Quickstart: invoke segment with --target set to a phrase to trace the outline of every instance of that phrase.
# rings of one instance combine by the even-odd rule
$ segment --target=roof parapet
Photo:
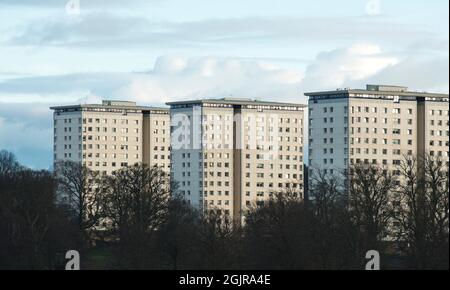
[[[367,84],[366,86],[366,90],[369,91],[375,91],[394,92],[406,92],[408,91],[408,87],[401,86],[383,85],[375,85]]]
[[[136,102],[130,101],[111,100],[103,100],[102,103],[102,105],[107,106],[136,106]]]

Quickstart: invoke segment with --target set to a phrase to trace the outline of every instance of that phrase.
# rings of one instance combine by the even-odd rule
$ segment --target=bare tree
[[[347,187],[348,181],[348,175],[344,172],[338,172],[338,174],[332,174],[320,169],[316,169],[311,175],[310,180],[311,210],[313,214],[312,224],[314,225],[314,229],[313,242],[315,250],[314,254],[316,257],[314,264],[316,268],[325,269],[330,269],[353,268],[360,269],[361,266],[363,246],[361,245],[360,232],[351,219],[348,209],[349,196]]]
[[[106,178],[105,195],[102,203],[103,207],[104,218],[108,220],[109,226],[116,235],[119,241],[119,262],[123,265],[128,265],[133,268],[142,268],[151,266],[151,259],[152,255],[150,255],[154,240],[154,235],[164,222],[166,218],[168,210],[168,203],[171,193],[170,181],[166,173],[159,168],[155,167],[149,167],[142,164],[138,164],[115,172],[111,176]]]
[[[269,200],[263,204],[253,204],[246,213],[245,218],[245,224],[243,228],[243,245],[244,255],[243,268],[248,269],[257,269],[261,270],[274,269],[278,270],[283,269],[301,269],[305,268],[309,261],[308,255],[304,254],[312,248],[307,244],[311,240],[301,238],[310,236],[309,228],[305,226],[309,221],[302,200],[295,196],[283,191],[274,194]]]
[[[202,214],[197,231],[198,253],[201,257],[200,264],[202,269],[213,269],[217,270],[234,269],[238,268],[238,258],[240,254],[240,227],[233,223],[233,218],[228,216],[218,209],[208,209]]]
[[[263,205],[252,207],[246,216],[243,232],[243,268],[252,269],[350,269],[359,268],[357,233],[356,229],[351,222],[342,203],[339,191],[334,187],[335,183],[325,184],[328,180],[325,175],[320,175],[324,178],[320,186],[313,182],[311,186],[323,189],[328,189],[328,192],[317,192],[309,204],[297,196],[289,194],[289,190],[283,190],[273,195],[271,199]]]
[[[158,236],[158,245],[161,256],[161,267],[174,270],[187,269],[196,269],[200,263],[200,255],[198,255],[198,243],[197,234],[200,222],[200,215],[198,211],[193,208],[180,196],[175,196],[170,199],[168,207],[168,214],[164,223],[161,227]]]
[[[325,223],[329,223],[333,217],[331,214],[334,208],[339,207],[345,207],[348,197],[345,190],[345,183],[343,178],[339,175],[329,174],[323,170],[317,169],[312,174],[310,180],[310,193],[316,216]]]
[[[96,225],[97,225],[101,217],[101,199],[103,192],[102,185],[99,173],[90,169],[79,162],[76,162],[67,160],[56,162],[55,171],[58,181],[60,198],[63,203],[68,204],[75,213],[78,224],[81,231],[86,232]]]
[[[14,154],[8,151],[4,150],[0,150],[0,176],[10,174],[17,171],[22,168],[21,167]]]
[[[54,269],[60,261],[65,258],[60,253],[71,246],[76,237],[72,235],[70,221],[66,218],[64,209],[60,208],[55,204],[56,194],[56,182],[51,172],[43,171],[35,171],[22,168],[21,170],[5,175],[0,175],[0,269]]]
[[[426,155],[424,164],[425,172],[425,191],[426,197],[425,201],[427,206],[427,219],[429,222],[430,237],[431,241],[437,243],[448,242],[449,230],[449,165],[440,158]]]
[[[427,155],[420,158],[406,156],[399,167],[401,174],[402,180],[398,196],[395,205],[396,236],[399,244],[404,251],[411,257],[413,266],[419,268],[448,268],[449,215],[449,187],[448,164],[444,163],[441,159]]]
[[[352,218],[358,227],[360,227],[367,250],[375,249],[379,251],[383,240],[389,237],[390,227],[392,223],[392,208],[391,203],[393,199],[397,185],[397,178],[391,172],[376,165],[368,164],[359,164],[351,167],[348,186],[349,202],[349,210]]]

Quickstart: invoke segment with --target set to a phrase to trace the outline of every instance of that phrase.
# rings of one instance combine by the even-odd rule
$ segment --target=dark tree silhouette
[[[319,268],[324,269],[354,268],[361,269],[365,251],[367,251],[362,244],[360,230],[351,218],[348,208],[349,196],[347,187],[348,185],[348,176],[343,172],[339,172],[339,175],[327,173],[323,170],[318,169],[311,173],[310,195],[312,200],[310,209],[314,214],[313,226],[315,231],[314,236],[316,248],[314,255]]]
[[[197,234],[200,221],[200,213],[189,205],[186,202],[182,197],[175,196],[169,201],[168,210],[168,214],[164,223],[161,227],[158,236],[158,246],[161,250],[161,264],[164,269],[180,270],[183,269],[195,269],[199,267],[200,263],[197,253],[198,247]]]
[[[101,216],[101,208],[100,208],[103,191],[99,173],[90,169],[78,162],[67,160],[57,162],[55,166],[55,173],[58,180],[58,187],[59,197],[62,203],[68,205],[74,212],[76,216],[80,230],[86,233],[99,223]]]
[[[166,173],[159,168],[155,167],[149,167],[142,164],[138,164],[133,166],[114,172],[112,176],[106,177],[104,182],[105,190],[105,194],[102,200],[102,211],[107,222],[106,224],[118,239],[119,245],[118,261],[119,265],[139,269],[152,266],[152,249],[154,245],[154,236],[166,219],[168,210],[168,203],[171,193],[170,181]]]
[[[348,187],[349,200],[348,204],[351,217],[355,224],[359,227],[366,250],[374,250],[383,251],[383,240],[389,237],[392,221],[393,210],[391,204],[394,198],[397,186],[397,179],[390,171],[373,164],[358,164],[351,167],[350,171]]]
[[[17,159],[14,154],[8,151],[4,150],[0,150],[0,176],[3,176],[11,174],[20,170],[21,166],[17,160]]]
[[[77,238],[77,232],[73,228],[68,212],[64,207],[59,207],[56,203],[56,182],[52,173],[45,171],[34,171],[15,164],[14,170],[3,171],[0,178],[0,269],[51,269],[60,268],[63,261],[65,251],[74,248],[74,242]],[[15,160],[15,158],[8,158],[8,160]]]
[[[399,169],[402,177],[398,196],[395,202],[395,210],[396,235],[397,241],[401,248],[411,259],[411,266],[420,269],[448,269],[449,263],[449,178],[448,164],[445,164],[440,158],[429,156],[425,156],[420,158],[405,157]]]
[[[210,269],[220,270],[231,269],[235,269],[239,267],[238,262],[238,257],[240,253],[240,229],[238,225],[233,224],[233,219],[216,209],[207,209],[202,214],[198,229],[197,236],[198,250],[197,252],[200,258],[200,268],[205,270]]]
[[[337,193],[329,194],[325,193],[318,199],[313,198],[309,204],[296,196],[289,195],[289,191],[283,190],[272,197],[270,201],[261,206],[255,206],[246,216],[246,223],[244,227],[244,268],[251,269],[345,269],[360,268],[360,259],[356,250],[358,245],[356,228],[351,222],[344,208],[337,197]],[[321,184],[320,188],[333,188],[333,184]],[[332,197],[337,199],[329,201]]]

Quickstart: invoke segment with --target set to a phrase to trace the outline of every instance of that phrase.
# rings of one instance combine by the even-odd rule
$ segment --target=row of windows
[[[289,154],[291,155],[285,155],[279,154],[276,156],[277,160],[285,160],[289,161],[290,160],[294,161],[301,160],[303,156],[299,155],[295,155]],[[275,160],[275,155],[273,154],[267,154],[269,155],[263,154],[256,154],[256,156],[254,156],[254,159],[259,160]],[[245,159],[252,159],[252,158],[251,154],[245,154]]]
[[[278,173],[276,176],[276,178],[283,179],[281,178],[296,179],[303,180],[303,175],[301,174],[292,174],[282,173]],[[259,172],[260,173],[256,173],[256,177],[259,178],[268,178],[272,179],[275,178],[275,174],[274,173],[270,173],[266,175],[265,173]],[[246,178],[251,178],[251,174],[252,173],[248,172],[244,174]],[[297,166],[296,168],[293,169],[297,169]]]
[[[354,137],[350,138],[350,144],[378,144],[378,138],[365,138]],[[324,138],[323,141],[324,144],[334,144],[335,139],[333,138]],[[397,145],[401,145],[401,140],[399,139],[393,139],[391,144]],[[381,140],[381,144],[384,145],[388,145],[389,143],[388,139],[384,138],[382,139]],[[409,139],[407,141],[407,145],[413,145],[413,140]],[[344,144],[348,144],[348,138],[344,136]],[[310,145],[314,143],[314,139],[310,139],[309,141]],[[397,135],[399,134],[394,134]]]
[[[92,153],[88,152],[90,153],[84,153],[81,155],[83,159],[88,158],[106,158],[110,158],[117,159],[115,158],[124,159],[128,159],[130,155],[126,153],[122,154],[120,154],[112,153],[108,155],[107,153]],[[153,158],[155,160],[166,160],[164,159],[170,160],[170,155],[154,155]],[[139,159],[139,154],[134,154],[132,155],[134,159]],[[71,157],[71,153],[65,153],[65,158],[69,157],[70,159]],[[71,146],[69,144],[68,149],[71,149]],[[56,146],[55,149],[56,151]]]
[[[109,163],[105,162],[96,161],[98,162],[89,161],[86,161],[82,163],[84,166],[93,167],[107,167]],[[119,163],[115,162],[111,162],[111,166],[113,167],[124,167],[128,166],[128,162],[121,162]],[[64,157],[65,159],[70,158],[68,159],[72,158],[72,154],[68,153],[69,154],[64,154]],[[104,175],[108,174],[107,173],[107,171],[100,171],[96,170]],[[56,154],[54,154],[54,159],[56,160],[58,159],[58,155]],[[161,164],[160,167],[165,168],[165,164]],[[170,169],[170,165],[166,166]]]
[[[444,133],[446,137],[449,137],[449,132],[447,129],[446,131],[440,130],[430,130],[430,136],[436,136],[440,137],[444,136]]]
[[[133,150],[139,150],[139,146],[120,145],[115,145],[99,144],[78,144],[78,150],[95,150],[93,149],[100,150],[108,150],[108,148],[115,150],[119,148],[121,149],[119,150],[128,150],[129,148]],[[72,145],[70,144],[64,144],[64,149],[72,149]],[[57,145],[54,145],[55,150],[57,149]]]
[[[208,115],[203,115],[201,119],[205,122],[210,121],[229,121],[233,120],[231,115],[226,115],[226,116],[218,114],[212,114]],[[266,118],[261,116],[250,115],[252,116],[247,116],[244,121],[247,122],[253,122],[251,121],[262,122],[269,121],[270,123],[274,123],[275,119],[276,118],[270,117]],[[284,123],[288,124],[292,123],[294,124],[301,123],[302,119],[296,118],[278,118],[278,122],[280,123]],[[182,116],[182,120],[186,120],[186,116]],[[188,119],[192,117],[187,115]]]
[[[129,163],[127,162],[112,162],[110,163],[106,162],[102,162],[98,161],[96,162],[90,161],[86,161],[82,163],[86,166],[93,167],[91,166],[100,167],[108,167],[109,163],[111,167],[127,167]],[[164,168],[166,168],[166,166],[165,164],[160,164],[157,166]],[[171,168],[170,167],[170,165],[168,165],[167,168]]]
[[[222,177],[230,177],[230,172],[212,171],[205,171],[207,172],[203,172],[203,176],[205,178]],[[304,175],[300,174],[294,174],[278,173],[276,178],[289,178],[302,180]],[[261,172],[257,172],[256,175],[257,178],[269,178],[273,179],[276,175],[273,173],[266,174]],[[182,177],[191,177],[191,172],[182,172]],[[251,178],[251,174],[252,173],[248,172],[244,174],[246,178]],[[202,173],[202,172],[199,172],[198,176],[202,176]],[[295,165],[293,169],[297,169],[299,168]],[[302,167],[300,167],[300,171],[303,171]]]
[[[355,158],[355,159],[351,158],[350,160],[350,164],[352,165],[359,164],[372,164],[377,165],[375,164],[389,165],[389,163],[387,159],[382,159],[380,164],[380,159],[370,159],[366,158],[366,159]],[[430,155],[432,156],[447,157],[449,156],[449,152],[437,151],[439,152],[430,151]],[[333,159],[323,159],[323,164],[328,165],[333,165],[335,160]],[[391,164],[394,165],[399,165],[401,164],[401,160],[399,159],[393,159]],[[344,164],[348,164],[348,159],[344,159]],[[410,156],[411,154],[412,156],[412,152],[408,152]],[[310,160],[311,163],[314,160]]]
[[[167,156],[168,161],[169,159],[170,161],[170,155],[159,155],[155,154],[153,157],[154,160],[165,160]]]
[[[387,155],[388,153],[388,149],[382,149],[380,150],[376,148],[371,148],[373,149],[367,148],[351,148],[350,151],[350,155],[359,154],[378,154],[379,151],[381,151],[383,155]],[[334,148],[324,148],[323,150],[323,154],[334,154]],[[399,155],[400,155],[399,151],[401,150],[399,149],[392,149],[392,154]],[[348,148],[344,148],[344,153],[346,156],[348,152]],[[314,149],[310,149],[309,152],[310,155],[313,155]],[[413,152],[410,150],[408,150],[408,152]]]
[[[157,147],[159,146],[154,146],[153,149],[154,151],[158,151],[158,149],[161,151],[166,151],[166,147],[167,148],[167,152],[168,151],[172,150],[170,148],[172,147],[168,146],[169,147],[161,146]]]
[[[101,162],[97,162],[87,161],[82,163],[86,166],[93,167],[91,166],[100,167],[100,163]],[[128,162],[121,162],[119,163],[115,162],[111,162],[111,167],[118,167],[120,164],[120,167],[126,167],[128,166]],[[101,164],[103,167],[107,167],[108,165],[108,163],[106,162],[102,162]]]
[[[160,125],[165,126],[166,125],[166,121],[162,120],[164,121],[161,121],[155,120],[154,123],[156,126]]]
[[[83,159],[90,158],[108,158],[108,155],[105,153],[99,154],[101,153],[83,153],[82,155]],[[129,159],[130,155],[128,153],[120,154],[113,153],[109,155],[111,157],[109,158],[115,159],[119,158],[120,159]],[[132,154],[131,156],[135,159],[139,159],[139,154]],[[103,157],[100,157],[101,156]]]
[[[212,126],[214,125],[204,126],[203,131],[206,135],[212,133],[210,132],[223,133],[231,133],[231,126],[224,126],[224,129],[222,129],[222,126],[218,125],[216,127]],[[294,133],[303,132],[302,128],[292,127],[278,127],[278,133]],[[266,126],[256,126],[249,127],[251,126],[245,126],[244,129],[245,132],[251,132],[255,131],[261,134],[264,134]],[[267,132],[271,132],[271,133],[276,131],[274,127],[269,127]],[[183,131],[186,128],[182,127]],[[229,138],[230,135],[225,135]]]
[[[108,119],[104,118],[103,119],[97,118],[83,118],[82,121],[83,124],[92,123],[100,124],[101,123],[106,124],[108,123]],[[129,123],[129,119],[112,119],[112,123],[115,124],[119,123],[124,125],[128,125]],[[139,124],[139,120],[130,120],[133,124],[137,125]],[[82,119],[79,119],[79,123],[81,123],[80,120]]]
[[[381,134],[386,135],[390,134],[389,133],[389,129],[387,128],[381,128],[381,130],[378,129],[380,128],[372,128],[364,127],[366,128],[360,127],[351,127],[351,134],[358,134],[362,133],[369,134],[377,134],[381,132]],[[401,134],[401,129],[392,129],[391,133],[396,135]],[[412,135],[412,129],[407,129],[407,131],[408,135]]]
[[[101,150],[106,150],[108,149],[108,145],[106,144],[83,144],[82,148],[84,149],[82,150],[90,150],[94,149]],[[128,148],[135,150],[139,150],[139,146],[135,145],[136,146],[122,145],[119,146],[115,145],[110,145],[109,149],[110,148],[114,150],[118,150],[116,149],[119,148],[122,150],[128,150]],[[81,144],[78,145],[81,146]]]
[[[200,195],[203,194],[203,196],[207,197],[209,193],[209,196],[213,196],[217,195],[218,196],[222,196],[222,190],[218,190],[216,194],[213,190],[210,190],[209,192],[206,189],[202,194],[201,190],[199,193]],[[229,196],[230,194],[231,193],[227,190],[224,190],[223,193],[225,196]]]
[[[433,115],[431,116],[437,115],[441,116],[446,115],[444,116],[449,116],[449,110],[429,110],[429,115]]]
[[[272,188],[276,187],[281,188],[302,188],[302,184],[294,183],[283,183],[281,182],[276,184],[272,182],[264,183],[266,182],[255,182],[257,183],[253,183],[253,187],[259,188],[263,189],[264,188]],[[230,182],[226,181],[225,182],[219,181],[205,181],[203,182],[203,186],[204,188],[213,187],[230,187]],[[188,186],[192,185],[190,181],[185,181],[181,182],[182,186]],[[252,183],[250,182],[246,182],[244,187],[250,188],[252,187]],[[290,179],[294,179],[290,175],[283,178]],[[202,182],[200,180],[199,184],[200,186]],[[214,191],[210,191],[211,194]],[[226,194],[229,191],[225,191]]]
[[[232,115],[210,114],[208,115],[202,115],[202,121],[204,125],[206,125],[208,121],[226,121],[231,122],[233,118],[233,116]],[[256,115],[248,115],[244,120],[245,123],[250,123],[255,121],[258,122],[262,122],[269,121],[269,123],[274,123],[276,119],[272,117],[268,117],[267,119],[264,117]],[[302,119],[300,118],[279,118],[276,120],[280,123],[292,124],[302,123]],[[188,115],[183,115],[181,118],[182,121],[191,120],[192,116]]]
[[[101,132],[106,133],[108,132],[108,128],[106,127],[82,127],[82,131],[83,133],[90,132]],[[120,133],[126,134],[129,133],[129,128],[120,128]],[[116,127],[111,128],[111,130],[112,133],[117,133],[117,131],[118,131]],[[133,133],[139,133],[139,129],[138,128],[134,128],[133,131]],[[81,129],[81,127],[79,127],[79,132]]]
[[[153,132],[153,134],[165,134],[170,132],[168,131],[167,131],[164,129],[154,129]]]
[[[129,142],[130,138],[126,136],[111,136],[111,138],[108,138],[108,136],[102,136],[96,135],[98,136],[88,135],[86,136],[78,135],[78,141],[108,141],[108,139],[111,141],[115,142],[118,140],[124,142]],[[72,140],[72,136],[68,135],[70,136],[64,136],[64,141],[70,141]],[[135,142],[139,142],[139,137],[136,137],[132,138]],[[58,136],[54,136],[54,142],[57,142],[58,138]],[[165,142],[165,139],[163,139],[163,142]],[[158,138],[155,139],[158,140]]]
[[[437,151],[431,150],[430,152],[430,156],[448,157],[449,157],[449,152],[447,151]]]
[[[96,123],[97,124],[106,124],[108,123],[108,119],[104,118],[73,118],[74,121],[78,119],[78,124]],[[127,119],[112,119],[112,123],[115,124],[119,123],[125,125],[129,124],[129,120]],[[72,122],[72,118],[67,118],[69,119],[62,119],[65,124],[69,123],[70,125]],[[137,125],[139,124],[139,120],[132,120],[133,123]],[[54,119],[54,125],[57,125],[58,121],[59,120]]]
[[[444,124],[447,126],[449,126],[449,122],[448,120],[444,122],[443,120],[430,120],[430,125],[433,126],[444,126]]]
[[[381,110],[377,107],[372,107],[352,106],[351,109],[351,113],[377,113],[380,111],[384,113],[385,114],[389,113],[389,108],[385,107]],[[322,107],[323,113],[333,113],[334,111],[334,107]],[[402,109],[400,108],[392,108],[392,113],[396,114],[400,114],[402,113]],[[405,110],[409,115],[413,114],[413,110],[412,108],[405,109]],[[313,108],[309,108],[309,114],[312,115],[313,113]],[[348,108],[346,105],[344,108],[344,112],[348,112]]]
[[[377,107],[360,107],[362,106],[355,107],[351,106],[351,113],[378,113],[379,111]],[[393,108],[392,111],[393,114],[397,114],[399,115],[406,112],[408,115],[412,115],[414,111],[410,108],[406,109],[397,108]],[[444,116],[449,116],[449,110],[429,110],[429,115],[433,116],[437,115],[441,116],[446,115]],[[323,107],[323,113],[334,113],[334,108],[332,107]],[[330,118],[324,118],[324,124],[328,122],[333,123],[335,119],[332,117]],[[388,114],[389,109],[385,107],[381,110],[384,114]],[[310,116],[313,116],[313,110],[311,107],[309,111]],[[383,118],[383,122],[387,123],[387,118]],[[357,117],[359,123],[362,117]],[[345,114],[347,111],[347,107],[345,107],[344,110]],[[407,121],[412,123],[412,118]],[[369,119],[366,116],[365,120]],[[310,119],[310,123],[313,121]],[[433,121],[432,124],[433,126]]]
[[[334,113],[334,107],[324,107],[322,108],[323,112],[324,113]],[[314,109],[313,108],[309,108],[309,115],[312,116],[313,114]],[[347,113],[348,112],[348,108],[346,105],[344,108],[344,113]]]
[[[222,168],[222,164],[224,168],[230,168],[230,164],[227,162],[224,163],[220,162],[215,163],[213,162],[204,162],[203,164],[203,168]],[[297,164],[280,164],[279,163],[278,168],[282,170],[285,169],[289,170],[292,169],[298,169]],[[266,168],[270,169],[274,169],[275,166],[272,162],[271,164],[257,163],[256,166],[257,169],[262,169]],[[183,161],[182,166],[184,168],[188,167],[188,168],[192,167],[190,162],[184,162]],[[245,163],[245,168],[249,169],[250,167],[251,169],[251,163]],[[199,162],[199,167],[201,167],[203,163]],[[302,166],[299,166],[300,171],[302,170]]]
[[[449,147],[449,141],[445,141],[445,143],[442,141],[437,141],[431,140],[429,143],[430,146],[442,146],[440,147],[444,146]]]
[[[281,189],[286,188],[303,188],[302,185],[303,184],[291,183],[283,183],[281,182],[276,184],[277,186],[272,182],[267,183],[263,182],[258,182],[253,185],[257,188],[262,188],[260,189],[267,188],[272,188],[277,187]],[[252,187],[251,183],[250,182],[246,182],[244,186],[248,188]],[[283,178],[290,179],[291,179],[290,175]]]
[[[367,107],[356,106],[358,107],[352,106],[351,109],[351,113],[363,113],[361,112],[367,113],[371,112],[372,113],[379,113],[378,107]],[[406,113],[410,115],[414,114],[413,113],[413,109],[411,108],[404,109],[398,108],[393,108],[391,112],[394,114],[399,114]],[[389,113],[389,109],[386,107],[385,107],[381,110],[380,110],[382,113],[387,114]]]
[[[370,117],[372,118],[366,117],[353,117],[351,118],[351,122],[352,124],[359,123],[370,123],[377,124],[378,122],[378,118],[376,117]],[[392,118],[392,124],[396,125],[400,125],[402,123],[402,119],[400,118]],[[389,119],[387,118],[380,118],[382,124],[389,124]],[[409,125],[413,125],[413,119],[406,119],[407,124]]]
[[[86,136],[79,136],[79,140],[86,141],[108,141],[108,136],[98,136],[88,135]],[[161,138],[155,137],[154,140],[155,143],[161,142],[164,143],[166,142],[166,138]],[[130,141],[130,138],[126,136],[121,136],[119,139],[122,141],[126,141],[126,142]],[[112,136],[110,140],[111,141],[116,141],[118,140],[117,136]],[[139,137],[134,137],[134,141],[137,142],[139,142]]]
[[[230,172],[223,172],[223,175],[221,171],[205,171],[207,172],[203,172],[203,173],[204,178],[215,177],[226,177],[226,178],[230,177]],[[201,176],[203,174],[200,172],[199,171],[199,176]]]
[[[209,200],[208,203],[209,201],[209,205],[215,205],[219,206],[223,205],[227,206],[231,203],[230,202],[229,200],[223,200],[225,201],[219,200]],[[207,202],[206,200],[205,202]]]
[[[381,154],[384,155],[388,155],[389,150],[388,149],[384,149],[378,150],[379,149],[360,148],[351,148],[350,151],[350,155],[361,154],[378,154],[379,151],[381,151]],[[392,154],[395,155],[402,155],[401,150],[402,149],[391,149]],[[407,150],[408,155],[412,155],[412,150]]]

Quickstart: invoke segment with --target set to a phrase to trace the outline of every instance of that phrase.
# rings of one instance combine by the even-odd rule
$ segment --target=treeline
[[[378,250],[382,256],[381,267],[386,268],[385,258],[400,256],[402,262],[397,268],[418,269],[448,269],[449,226],[448,221],[449,188],[448,165],[435,158],[429,157],[416,160],[407,157],[394,173],[372,165],[356,165],[344,176],[335,176],[319,171],[312,173],[310,188],[311,201],[305,202],[292,187],[280,192],[262,205],[254,205],[246,214],[243,227],[216,209],[201,213],[189,206],[177,193],[176,187],[162,170],[139,165],[124,168],[109,176],[103,176],[77,163],[68,161],[57,163],[54,172],[35,171],[22,167],[11,153],[0,150],[0,269],[64,269],[66,250],[79,250],[83,269],[93,266],[84,264],[93,250],[102,248],[108,258],[103,268],[114,269],[365,269],[367,250]]]
[[[14,155],[5,151],[0,151],[0,269],[50,269],[63,268],[65,252],[69,249],[75,249],[81,242],[80,232],[72,219],[72,211],[67,205],[57,203],[57,183],[52,173],[45,171],[34,171],[21,166],[17,161]]]

